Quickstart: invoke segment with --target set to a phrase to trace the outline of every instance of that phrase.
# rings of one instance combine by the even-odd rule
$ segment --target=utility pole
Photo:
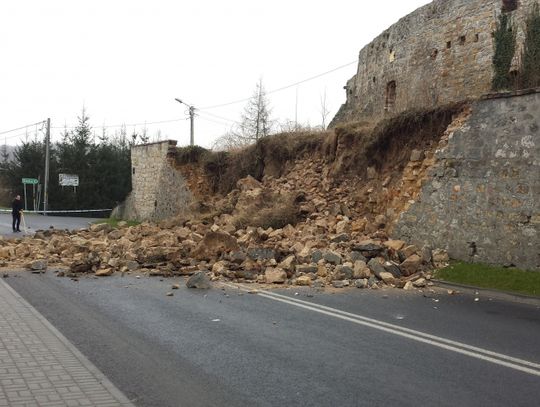
[[[194,106],[190,105],[189,105],[178,98],[175,98],[176,101],[187,106],[189,110],[190,122],[190,145],[194,147],[194,126],[195,110],[196,110]]]
[[[50,118],[48,118],[47,121],[46,133],[45,144],[46,148],[45,155],[45,166],[44,187],[44,215],[47,216],[48,202],[48,191],[49,175],[50,153]]]
[[[298,131],[298,86],[296,86],[295,103],[295,131]]]
[[[193,146],[194,146],[194,124],[195,108],[192,106],[189,107],[190,123],[190,145]]]

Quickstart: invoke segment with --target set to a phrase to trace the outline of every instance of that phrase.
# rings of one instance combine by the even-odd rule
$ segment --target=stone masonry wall
[[[173,163],[176,146],[176,141],[165,141],[135,146],[131,149],[132,175],[132,191],[124,203],[114,211],[113,216],[125,219],[158,221],[178,214],[191,203],[191,194],[182,175],[174,169]]]
[[[493,74],[492,61],[494,46],[492,35],[503,6],[503,0],[436,0],[403,18],[385,31],[360,51],[357,74],[346,83],[347,100],[332,122],[331,127],[338,123],[356,120],[366,120],[376,122],[383,118],[411,109],[423,109],[480,97],[490,91]],[[523,28],[525,17],[535,0],[519,0],[517,9],[511,12],[517,32],[518,44],[523,42]],[[514,65],[518,66],[518,50]]]
[[[428,245],[447,249],[452,258],[464,260],[516,266],[531,269],[540,269],[540,91],[531,94],[482,100],[475,103],[470,118],[464,126],[450,135],[448,145],[436,153],[436,163],[431,170],[419,198],[401,216],[394,230],[395,235],[420,245]]]

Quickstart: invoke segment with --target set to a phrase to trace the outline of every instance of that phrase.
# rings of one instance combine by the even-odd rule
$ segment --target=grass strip
[[[456,262],[443,269],[440,270],[435,273],[435,278],[444,281],[485,288],[518,293],[534,296],[540,296],[540,271],[528,271],[515,268],[507,268],[482,264],[476,264],[461,262]]]

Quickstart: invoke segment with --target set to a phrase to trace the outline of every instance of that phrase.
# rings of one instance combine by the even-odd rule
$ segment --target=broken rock
[[[278,267],[283,269],[286,270],[292,270],[294,269],[294,265],[296,261],[296,259],[294,255],[291,255],[286,258],[280,263],[279,263]]]
[[[274,268],[268,267],[265,271],[265,279],[266,283],[271,284],[283,284],[287,279],[287,274],[284,269],[278,268]]]
[[[304,275],[299,277],[295,280],[295,284],[299,286],[310,286],[312,281],[310,276],[306,275]]]
[[[373,241],[367,240],[369,241],[364,241],[355,246],[354,246],[353,250],[359,252],[367,258],[372,258],[377,256],[384,251],[384,247],[377,243]]]
[[[36,260],[29,265],[29,267],[32,271],[36,271],[40,272],[46,270],[48,265],[48,262],[45,260]]]
[[[341,265],[337,265],[333,277],[334,280],[348,280],[352,278],[353,276],[353,269],[349,266]]]
[[[215,232],[209,231],[204,237],[192,253],[192,257],[199,260],[210,260],[213,258],[219,257],[221,254],[239,250],[238,243],[234,237],[224,232]]]
[[[365,261],[359,260],[354,263],[354,270],[353,277],[357,279],[368,279],[371,275],[371,271]]]
[[[411,283],[413,286],[419,288],[425,287],[427,284],[425,278],[420,278]]]
[[[420,270],[422,263],[422,259],[416,254],[414,254],[408,258],[402,263],[400,265],[400,269],[403,275],[408,276],[409,276],[415,273]]]
[[[362,278],[364,279],[359,279],[355,281],[355,286],[358,288],[363,289],[368,288],[369,284],[369,280],[366,278]]]
[[[97,271],[96,271],[95,275],[99,277],[107,276],[111,276],[114,272],[115,271],[111,268],[107,268],[105,269],[101,269]]]
[[[342,263],[342,259],[341,255],[335,252],[329,251],[324,253],[323,258],[326,262],[335,265],[339,265]]]
[[[446,265],[449,261],[449,257],[448,253],[444,250],[441,249],[437,249],[432,252],[432,260],[436,267],[445,267]]]
[[[382,280],[381,273],[385,273],[386,271],[385,267],[376,259],[374,258],[369,261],[368,266],[373,273],[376,277]]]
[[[206,273],[201,271],[193,275],[187,280],[186,285],[188,288],[201,289],[210,289],[211,287],[210,282],[206,276]]]
[[[382,272],[377,276],[387,284],[394,284],[395,282],[395,278],[391,273],[387,272]]]

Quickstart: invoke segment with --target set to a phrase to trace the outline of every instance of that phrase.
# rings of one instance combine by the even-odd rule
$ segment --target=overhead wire
[[[15,138],[19,138],[24,137],[27,139],[32,138],[30,137],[35,137],[37,136],[37,132],[22,132],[24,133],[20,133],[13,135],[2,137],[0,138],[0,142],[3,141]]]
[[[252,98],[250,97],[219,104],[200,108],[195,108],[198,114],[204,114],[226,122],[235,123],[238,121],[231,119],[208,112],[205,110],[215,109],[249,101]],[[266,94],[271,94],[282,91],[321,77],[357,63],[357,60],[345,64],[319,74],[307,78],[278,88],[266,92]],[[96,126],[92,126],[92,128],[97,129],[117,128],[124,127],[146,126],[176,122],[190,119],[188,118],[181,118],[148,122],[130,123],[126,123],[110,125]],[[19,130],[45,123],[45,121],[41,121],[10,130],[0,132],[0,136],[6,134]],[[74,129],[79,126],[51,126],[51,129]],[[10,136],[6,138],[20,137],[21,135]],[[210,119],[201,117],[203,119],[210,121]],[[186,102],[186,104],[191,105]]]
[[[180,118],[178,119],[174,119],[157,121],[149,122],[129,123],[125,123],[112,125],[92,126],[93,129],[99,129],[116,128],[121,127],[144,126],[158,124],[162,124],[182,121],[190,118]],[[52,129],[74,129],[79,126],[53,126]]]
[[[201,120],[217,124],[223,126],[231,126],[234,124],[232,123],[226,123],[222,121],[213,120],[213,119],[207,117],[199,116],[199,120],[200,118]]]
[[[208,112],[199,110],[197,114],[201,114],[210,116],[227,122],[235,123],[238,121],[236,120],[235,120],[227,118]]]
[[[359,62],[356,60],[337,67],[330,70],[307,78],[290,84],[282,87],[271,90],[266,92],[267,95],[282,91],[293,87],[324,76],[344,68]],[[216,105],[208,106],[200,108],[199,110],[206,110],[219,108],[228,106],[249,101],[252,97],[245,98],[236,100]]]
[[[45,123],[45,121],[41,121],[39,122],[33,123],[28,125],[13,129],[5,131],[0,132],[0,135],[7,134],[16,131],[28,128],[28,127],[37,126],[37,125]]]

